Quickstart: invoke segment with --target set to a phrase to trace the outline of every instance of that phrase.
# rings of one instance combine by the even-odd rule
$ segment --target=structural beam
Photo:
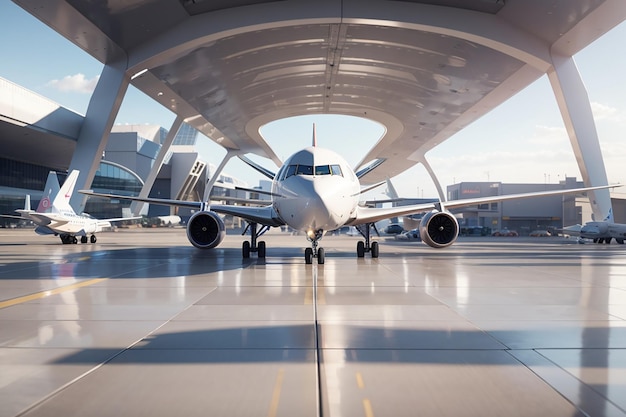
[[[183,118],[178,115],[171,125],[165,140],[161,147],[157,156],[149,173],[139,194],[139,198],[147,198],[153,186],[157,176],[163,164],[165,158],[183,122]],[[145,204],[142,202],[133,202],[131,205],[131,211],[136,217],[141,212]]]
[[[77,140],[77,144],[70,163],[69,171],[76,169],[80,171],[75,189],[85,189],[90,187],[101,160],[114,122],[128,87],[129,80],[125,75],[125,60],[121,60],[105,65],[94,92],[91,97],[83,124]],[[74,193],[69,202],[76,212],[82,212],[87,198],[79,193]]]
[[[210,198],[211,191],[215,183],[216,182],[225,166],[231,158],[235,157],[240,151],[229,149],[218,167],[207,183],[205,189],[205,194],[203,198],[203,202],[209,202]]]
[[[424,167],[427,171],[436,188],[441,202],[447,201],[446,195],[444,192],[440,182],[434,172],[432,168],[426,159],[425,155],[420,156],[420,161]]]
[[[572,57],[552,53],[553,68],[547,73],[556,97],[565,125],[585,186],[599,186],[608,184],[606,172],[588,95],[579,72]],[[609,189],[593,191],[589,193],[594,221],[613,221],[613,216]]]

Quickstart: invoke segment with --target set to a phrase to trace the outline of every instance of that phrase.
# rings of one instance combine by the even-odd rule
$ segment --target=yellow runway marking
[[[364,389],[365,385],[363,379],[363,378],[360,372],[357,372],[356,375],[357,385],[359,389]]]
[[[65,286],[52,289],[20,297],[15,298],[0,302],[0,309],[23,303],[40,299],[53,295],[59,294],[64,292],[73,290],[98,283],[106,280],[109,278],[98,278],[79,282]]]
[[[366,398],[362,400],[363,405],[364,413],[366,417],[374,417],[374,415],[370,400]],[[359,389],[364,389],[365,385],[363,377],[361,373],[360,372],[356,372],[356,379],[357,385]]]
[[[267,415],[270,417],[275,417],[277,414],[280,398],[282,387],[284,375],[284,369],[281,368],[278,373],[275,384],[269,410]]]
[[[374,414],[372,408],[371,403],[369,399],[365,399],[363,400],[363,404],[365,415],[367,417],[374,417]]]

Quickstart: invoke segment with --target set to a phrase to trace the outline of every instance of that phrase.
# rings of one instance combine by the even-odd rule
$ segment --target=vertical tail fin
[[[399,196],[395,188],[391,182],[392,181],[388,178],[387,177],[386,182],[387,187],[386,192],[387,196],[392,199],[397,199],[400,197]]]
[[[28,217],[28,213],[32,213],[31,206],[31,201],[30,196],[28,193],[26,196],[25,194],[25,199],[24,208],[22,209],[16,209],[15,211],[21,215],[23,217],[29,218]]]
[[[313,128],[312,145],[314,147],[318,146],[317,145],[316,130],[315,123],[313,123]]]
[[[79,174],[79,170],[73,170],[68,176],[63,185],[60,189],[53,201],[52,208],[53,212],[59,212],[74,213],[74,211],[69,203]]]
[[[58,179],[57,175],[55,171],[50,171],[48,175],[47,180],[45,186],[43,195],[35,212],[42,213],[46,213],[51,211],[52,207],[52,201],[58,194],[60,188]]]

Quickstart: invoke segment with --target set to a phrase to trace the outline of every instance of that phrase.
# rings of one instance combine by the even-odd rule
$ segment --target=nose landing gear
[[[318,230],[316,231],[312,231],[307,233],[307,238],[311,243],[311,247],[305,249],[305,264],[312,264],[313,258],[317,258],[318,264],[325,264],[325,253],[324,248],[318,248],[318,244],[319,240],[323,237],[324,231],[322,230]]]

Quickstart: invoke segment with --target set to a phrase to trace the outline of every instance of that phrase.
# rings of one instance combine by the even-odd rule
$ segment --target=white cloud
[[[99,75],[87,80],[84,74],[78,73],[79,74],[65,76],[62,80],[55,79],[48,82],[47,86],[51,87],[63,92],[76,92],[86,94],[92,94],[96,86],[99,79]]]
[[[591,106],[595,121],[605,120],[619,122],[626,122],[626,112],[620,111],[617,108],[608,106],[597,102],[592,102]]]

